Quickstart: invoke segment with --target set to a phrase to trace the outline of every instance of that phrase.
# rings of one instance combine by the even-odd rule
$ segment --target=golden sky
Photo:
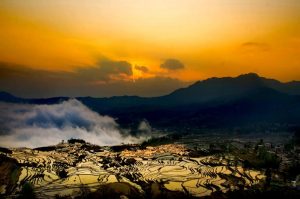
[[[275,78],[283,81],[300,80],[300,0],[294,0],[150,0],[50,0],[0,0],[0,62],[14,64],[36,70],[43,70],[54,72],[79,73],[88,68],[102,67],[103,60],[109,60],[115,64],[109,73],[110,79],[115,80],[123,79],[127,81],[150,78],[160,77],[177,79],[181,81],[190,82],[214,76],[235,76],[243,73],[254,72],[263,76]],[[117,65],[123,61],[130,64],[132,72],[122,72],[122,67]],[[92,82],[101,84],[106,82],[101,80]]]

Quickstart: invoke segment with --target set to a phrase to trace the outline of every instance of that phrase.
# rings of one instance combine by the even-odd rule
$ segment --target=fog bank
[[[108,116],[103,116],[91,110],[76,99],[73,99],[52,105],[36,105],[22,104],[0,103],[0,146],[7,147],[36,147],[52,145],[71,138],[83,139],[88,142],[99,145],[115,145],[123,143],[139,143],[150,137],[150,131],[147,131],[148,134],[143,133],[143,135],[137,136],[130,135],[130,130],[121,129],[114,119]],[[143,127],[144,123],[141,124]]]

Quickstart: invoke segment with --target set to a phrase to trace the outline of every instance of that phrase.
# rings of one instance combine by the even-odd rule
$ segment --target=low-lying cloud
[[[104,145],[115,145],[123,143],[139,143],[150,137],[150,134],[135,137],[129,134],[129,130],[125,130],[121,129],[114,119],[108,116],[103,116],[91,110],[76,99],[72,99],[53,105],[38,105],[20,104],[0,103],[0,132],[0,146],[7,147],[36,147],[52,145],[71,138],[75,138],[82,139],[93,144]]]

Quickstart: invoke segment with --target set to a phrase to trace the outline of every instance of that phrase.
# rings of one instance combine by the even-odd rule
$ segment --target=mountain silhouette
[[[146,119],[153,125],[158,127],[175,128],[214,128],[235,127],[260,124],[270,124],[295,125],[300,123],[300,82],[293,82],[285,83],[272,79],[261,77],[254,73],[250,73],[234,77],[212,78],[194,83],[188,87],[179,89],[165,96],[147,98],[135,96],[124,96],[104,98],[82,97],[76,98],[93,110],[101,114],[106,114],[117,118],[119,123],[124,126],[129,126],[136,125],[140,121]],[[41,99],[24,99],[16,97],[8,93],[0,92],[0,101],[19,103],[44,104],[54,104],[69,99],[68,97],[60,97]]]

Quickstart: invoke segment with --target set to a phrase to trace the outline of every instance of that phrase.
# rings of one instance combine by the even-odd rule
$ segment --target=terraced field
[[[231,189],[246,188],[260,182],[264,179],[264,175],[259,171],[249,170],[243,169],[234,157],[226,156],[210,156],[194,158],[189,158],[188,151],[183,145],[165,145],[143,149],[133,146],[115,153],[111,148],[106,147],[98,148],[94,148],[85,144],[62,144],[51,148],[45,149],[14,149],[11,154],[4,154],[11,158],[16,159],[21,167],[21,173],[18,179],[17,185],[10,196],[18,195],[24,182],[29,182],[34,185],[34,189],[38,198],[51,198],[57,195],[70,195],[74,196],[82,194],[82,190],[87,188],[94,192],[101,185],[116,182],[125,182],[136,188],[142,194],[144,193],[143,184],[157,182],[165,188],[172,191],[181,191],[196,196],[203,196],[208,195],[215,191],[226,191]]]

